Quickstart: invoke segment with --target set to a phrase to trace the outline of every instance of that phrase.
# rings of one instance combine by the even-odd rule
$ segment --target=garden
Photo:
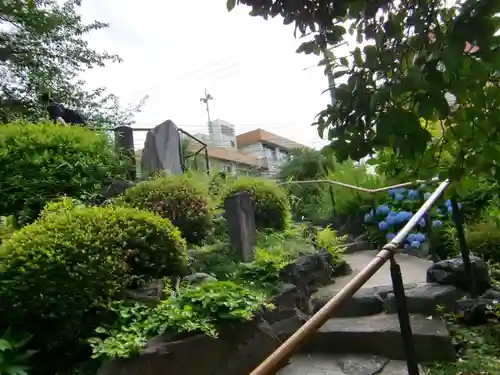
[[[311,312],[307,302],[318,287],[333,283],[335,278],[350,272],[342,256],[346,245],[359,231],[357,223],[363,223],[361,238],[375,249],[392,239],[436,187],[432,182],[370,195],[339,187],[282,185],[264,178],[241,176],[221,178],[187,170],[184,175],[161,174],[147,180],[132,183],[120,194],[109,196],[109,185],[124,179],[128,166],[105,132],[46,124],[15,122],[0,128],[0,191],[1,237],[0,321],[3,362],[0,373],[18,375],[119,373],[124,365],[144,371],[144,358],[153,355],[160,364],[196,374],[196,365],[225,371],[236,363],[250,371],[306,321]],[[465,219],[465,234],[469,250],[489,263],[492,282],[500,282],[499,252],[500,225],[497,183],[481,180],[459,193],[458,206]],[[456,370],[482,367],[476,356],[492,362],[490,373],[497,371],[497,331],[500,306],[490,301],[483,306],[486,312],[472,322],[459,314],[442,313],[461,344]],[[460,255],[450,196],[444,196],[406,239],[403,251],[422,257],[452,258]],[[244,263],[230,243],[223,204],[225,198],[241,190],[249,193],[253,204],[257,231],[254,260]],[[367,166],[331,160],[330,173],[314,177],[337,180],[362,186],[380,187],[403,182],[401,177],[369,172]],[[450,365],[431,364],[430,374],[447,374]],[[197,358],[193,352],[213,351],[212,362]],[[302,162],[299,156],[283,168],[284,173],[297,167]],[[160,355],[163,351],[177,353],[173,358]],[[352,224],[339,226],[339,217]],[[279,176],[287,182],[294,176]]]
[[[317,286],[333,282],[334,276],[349,272],[342,258],[343,239],[329,227],[315,230],[293,222],[289,199],[285,190],[274,181],[246,176],[225,179],[191,171],[181,175],[161,174],[151,179],[134,183],[121,194],[109,196],[109,185],[123,180],[128,166],[105,132],[73,127],[61,127],[47,123],[31,124],[20,121],[0,127],[0,213],[2,217],[0,257],[0,328],[3,332],[0,374],[93,374],[106,364],[137,363],[160,341],[176,353],[191,353],[191,360],[159,356],[165,366],[176,368],[182,373],[198,373],[181,367],[196,364],[224,372],[219,362],[196,361],[194,352],[214,351],[212,359],[233,357],[241,364],[242,359],[231,351],[249,344],[254,356],[248,363],[248,372],[302,324],[308,311],[307,299]],[[226,219],[221,208],[225,198],[239,191],[247,191],[252,199],[257,230],[254,261],[243,263],[229,241]],[[118,370],[104,367],[103,372],[112,373]],[[277,330],[274,326],[285,321],[289,322]],[[207,343],[195,341],[201,337],[207,339]]]

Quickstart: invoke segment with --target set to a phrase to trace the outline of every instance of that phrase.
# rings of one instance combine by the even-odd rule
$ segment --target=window
[[[276,155],[274,149],[268,146],[266,146],[264,145],[263,147],[266,159],[269,160],[276,160]]]

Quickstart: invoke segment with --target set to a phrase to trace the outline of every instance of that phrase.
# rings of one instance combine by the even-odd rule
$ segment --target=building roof
[[[208,146],[207,149],[209,158],[213,158],[233,162],[240,164],[242,164],[256,168],[262,168],[267,169],[267,163],[265,159],[260,159],[248,154],[242,153],[238,151],[227,148],[217,147],[212,147]],[[188,148],[190,152],[195,152],[201,148],[198,144],[190,143]],[[203,151],[199,154],[203,156]]]
[[[241,134],[236,136],[238,149],[252,144],[260,142],[271,144],[277,146],[286,150],[290,151],[294,149],[306,147],[304,145],[300,144],[288,139],[269,132],[259,128],[255,130]]]

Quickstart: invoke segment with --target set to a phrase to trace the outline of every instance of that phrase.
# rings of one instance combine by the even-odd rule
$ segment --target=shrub
[[[343,261],[343,257],[345,249],[343,243],[347,238],[347,236],[338,236],[337,234],[331,227],[327,226],[327,227],[317,232],[315,241],[317,248],[326,250],[332,255],[334,264],[338,264]]]
[[[189,243],[196,244],[200,244],[210,233],[212,229],[213,209],[213,205],[208,195],[207,188],[203,183],[198,183],[192,176],[178,175],[164,175],[145,181],[139,183],[135,186],[126,190],[124,194],[115,200],[116,204],[123,204],[137,208],[152,211],[162,216],[171,220],[173,224],[179,228],[183,236]]]
[[[468,226],[466,230],[466,240],[470,251],[484,258],[484,259],[496,262],[500,262],[500,227],[493,222],[489,221],[485,221],[477,223]]]
[[[291,216],[288,200],[285,190],[280,187],[273,181],[261,178],[249,177],[240,177],[233,182],[229,187],[225,197],[238,192],[247,191],[250,195],[254,206],[256,227],[259,229],[267,229],[282,230],[288,227]]]
[[[185,242],[170,221],[153,214],[129,208],[99,207],[75,207],[44,215],[38,221],[19,230],[3,245],[0,257],[1,271],[0,288],[0,322],[34,334],[34,341],[45,352],[53,348],[71,347],[95,328],[97,311],[127,285],[138,280],[183,274],[187,263],[187,254]]]
[[[111,145],[108,137],[103,133],[79,127],[64,127],[52,124],[27,124],[20,121],[0,126],[0,198],[0,216],[14,215],[21,224],[32,222],[37,217],[47,201],[59,196],[65,195],[79,199],[86,199],[98,193],[102,182],[107,179],[125,175],[120,156]]]

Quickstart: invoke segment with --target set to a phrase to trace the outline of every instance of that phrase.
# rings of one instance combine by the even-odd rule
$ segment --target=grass
[[[474,327],[465,327],[454,323],[449,325],[450,332],[457,342],[463,343],[464,347],[460,351],[456,363],[444,363],[438,362],[430,364],[426,367],[426,375],[500,375],[500,323]]]

